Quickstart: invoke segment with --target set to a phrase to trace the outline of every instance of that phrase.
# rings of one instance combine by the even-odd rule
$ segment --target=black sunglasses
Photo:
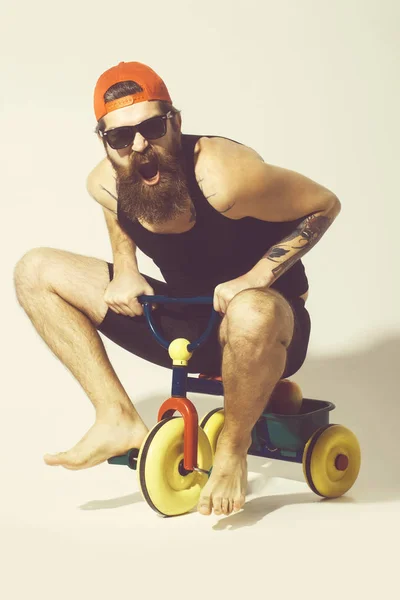
[[[167,119],[170,119],[174,117],[174,113],[170,111],[165,115],[156,116],[146,120],[135,126],[123,126],[111,129],[103,132],[99,131],[100,136],[105,139],[111,148],[116,149],[122,149],[127,147],[133,143],[136,133],[139,132],[142,136],[148,140],[152,140],[160,138],[166,134],[167,126]]]

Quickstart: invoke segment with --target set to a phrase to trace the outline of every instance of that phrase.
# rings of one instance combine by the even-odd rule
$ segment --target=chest
[[[170,233],[154,232],[137,222],[133,222],[120,215],[120,224],[142,252],[154,260],[161,269],[172,268],[186,272],[205,272],[220,269],[226,270],[228,265],[234,265],[238,268],[242,267],[253,266],[254,259],[267,249],[268,243],[271,239],[266,230],[266,224],[253,222],[246,219],[238,220],[228,219],[207,205],[200,206],[194,223]]]

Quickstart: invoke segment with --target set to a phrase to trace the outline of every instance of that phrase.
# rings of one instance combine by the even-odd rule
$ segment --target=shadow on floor
[[[108,500],[93,500],[86,503],[78,507],[82,510],[97,510],[112,509],[119,508],[138,503],[144,501],[139,491],[135,493],[120,497],[107,499]]]
[[[321,499],[311,492],[276,495],[257,498],[248,501],[242,511],[222,518],[213,527],[214,530],[222,531],[227,529],[232,530],[252,526],[259,522],[270,514],[275,511],[291,505],[311,504],[325,502],[332,502],[331,500]],[[347,497],[342,497],[333,501],[336,503],[353,503],[354,499]]]
[[[302,389],[304,397],[330,401],[336,405],[336,409],[330,413],[330,422],[342,424],[352,430],[359,439],[362,452],[362,465],[358,480],[349,492],[352,499],[347,501],[348,495],[333,502],[390,502],[400,499],[400,474],[397,442],[400,426],[400,397],[397,376],[398,358],[400,354],[400,337],[394,336],[383,339],[372,340],[369,346],[347,355],[333,355],[326,357],[309,356],[300,371],[290,378],[298,383]],[[301,465],[287,463],[282,461],[269,461],[256,457],[249,457],[249,471],[259,474],[266,478],[275,476],[304,482]],[[246,510],[230,517],[225,517],[224,521],[249,518],[239,516],[253,514],[255,523],[264,514],[288,504],[302,502],[297,494],[257,498],[246,503]],[[139,402],[138,409],[143,419],[150,428],[156,423],[159,406],[170,394],[170,387],[162,394],[155,394]],[[82,508],[88,510],[119,507],[138,502],[141,498],[139,493],[120,498],[90,502]],[[200,418],[211,409],[222,405],[223,398],[190,393],[189,397],[196,405]],[[308,502],[322,502],[319,497],[310,492],[303,501]],[[124,384],[129,394],[129,385]]]

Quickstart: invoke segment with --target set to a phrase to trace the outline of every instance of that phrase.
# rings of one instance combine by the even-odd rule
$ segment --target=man
[[[57,249],[37,248],[26,253],[15,267],[15,283],[18,300],[42,338],[78,380],[95,407],[96,422],[79,443],[67,452],[45,456],[46,463],[72,469],[89,468],[133,447],[140,447],[148,432],[109,361],[97,330],[134,354],[171,369],[170,357],[149,332],[138,298],[140,294],[181,296],[212,295],[219,320],[213,336],[189,361],[189,372],[222,375],[224,386],[225,424],[218,443],[212,474],[201,495],[198,510],[203,514],[229,514],[244,506],[247,478],[247,453],[251,440],[251,431],[280,380],[294,374],[305,361],[310,333],[310,319],[305,306],[309,284],[300,258],[316,244],[340,212],[340,202],[332,192],[298,173],[266,164],[254,150],[226,138],[181,134],[181,115],[173,105],[164,82],[150,67],[136,62],[120,63],[102,74],[95,87],[94,104],[98,133],[107,155],[91,172],[86,183],[89,193],[103,208],[113,251],[113,264]],[[167,340],[182,337],[195,340],[204,330],[209,318],[210,306],[157,306],[153,318]],[[136,246],[153,259],[167,283],[161,282],[139,272],[136,256]]]

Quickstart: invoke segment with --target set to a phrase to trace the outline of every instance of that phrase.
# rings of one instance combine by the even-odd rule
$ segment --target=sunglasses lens
[[[157,139],[165,135],[166,131],[166,126],[165,119],[160,117],[156,117],[145,121],[136,127],[129,126],[116,128],[116,129],[107,131],[107,140],[110,146],[114,149],[122,149],[132,144],[134,139],[136,129],[140,132],[143,137],[149,140]]]
[[[107,139],[111,147],[115,149],[121,149],[126,147],[132,143],[134,138],[134,131],[132,127],[121,127],[114,130],[110,130],[107,134]]]
[[[138,129],[145,138],[150,140],[155,139],[162,137],[166,133],[165,120],[160,117],[155,117],[144,122],[138,126]]]

